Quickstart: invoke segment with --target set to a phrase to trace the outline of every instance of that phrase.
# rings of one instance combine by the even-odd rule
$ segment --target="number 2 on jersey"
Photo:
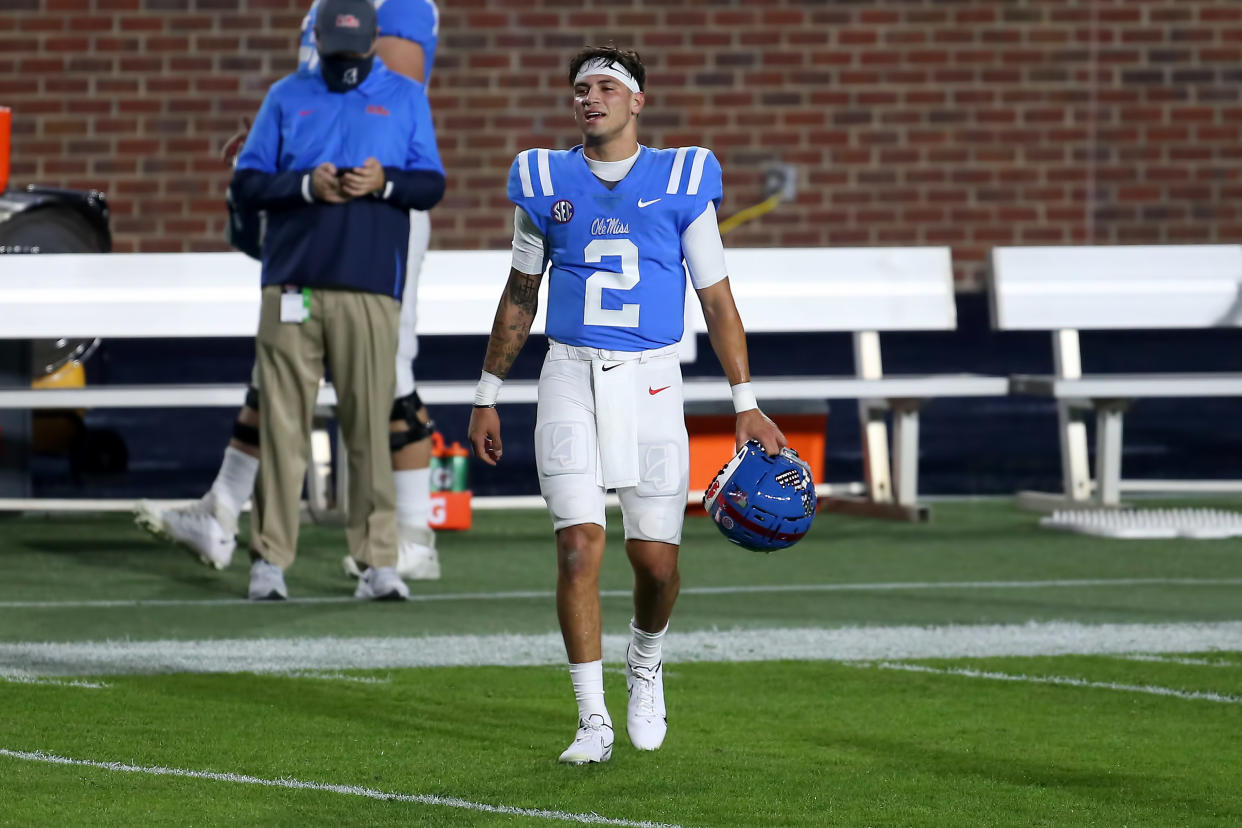
[[[628,239],[611,239],[596,239],[587,244],[584,252],[586,264],[601,262],[604,257],[619,257],[621,261],[621,272],[596,271],[585,281],[585,301],[583,323],[589,325],[634,328],[639,327],[640,307],[639,303],[625,303],[618,309],[603,308],[603,290],[630,290],[640,282],[638,247]]]

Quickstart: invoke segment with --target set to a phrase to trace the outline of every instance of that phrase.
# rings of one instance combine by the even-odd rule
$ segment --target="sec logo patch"
[[[569,200],[561,199],[554,203],[551,209],[550,214],[554,221],[561,224],[568,223],[572,218],[574,214],[574,206]]]

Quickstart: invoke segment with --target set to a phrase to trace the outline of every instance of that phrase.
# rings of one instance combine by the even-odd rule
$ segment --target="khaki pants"
[[[260,463],[255,495],[251,547],[253,552],[284,570],[295,560],[299,524],[301,496],[309,451],[308,445],[318,388],[327,357],[338,398],[337,415],[348,454],[348,507],[346,534],[350,555],[363,564],[379,567],[397,565],[397,537],[394,482],[389,451],[389,420],[394,391],[399,304],[391,297],[343,289],[312,289],[310,318],[300,324],[280,322],[281,287],[265,286],[262,292],[261,316],[255,348],[260,392]]]

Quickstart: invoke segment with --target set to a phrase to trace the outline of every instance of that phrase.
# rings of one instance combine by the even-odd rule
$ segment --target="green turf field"
[[[665,652],[671,734],[658,754],[638,754],[624,738],[625,682],[618,669],[606,673],[609,705],[619,733],[613,760],[603,767],[563,768],[554,759],[572,737],[575,711],[556,628],[549,524],[543,512],[479,513],[469,534],[441,534],[442,582],[412,585],[416,601],[397,605],[356,604],[339,566],[345,543],[341,529],[305,527],[300,561],[287,574],[291,603],[249,605],[243,554],[222,574],[142,534],[122,515],[0,518],[0,803],[2,824],[553,824],[564,821],[687,825],[1242,825],[1242,541],[1108,541],[1040,530],[1035,517],[998,502],[937,504],[932,525],[916,526],[821,515],[812,533],[794,549],[764,557],[726,545],[703,518],[688,521],[682,560],[683,590]],[[614,519],[603,577],[606,667],[618,667],[629,610],[629,576]]]

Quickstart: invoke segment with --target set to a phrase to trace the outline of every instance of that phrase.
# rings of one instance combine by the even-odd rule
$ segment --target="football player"
[[[637,126],[645,101],[645,70],[637,52],[595,46],[581,51],[570,62],[571,105],[583,143],[566,152],[532,148],[519,154],[511,168],[507,192],[516,206],[512,266],[494,321],[469,426],[469,436],[477,456],[493,466],[502,456],[500,421],[495,406],[501,385],[529,334],[544,269],[550,261],[546,331],[550,342],[539,382],[535,443],[540,487],[554,524],[558,566],[557,609],[578,708],[578,733],[559,761],[576,765],[610,759],[614,732],[604,701],[598,575],[605,544],[605,491],[614,488],[620,497],[627,553],[635,575],[633,619],[625,669],[629,697],[626,724],[630,742],[640,750],[658,750],[668,730],[662,678],[662,644],[679,587],[678,553],[687,498],[689,461],[677,343],[683,332],[686,267],[698,295],[714,349],[733,389],[738,445],[755,438],[773,455],[786,444],[781,431],[758,407],[750,384],[745,334],[729,286],[716,213],[722,195],[721,168],[711,151],[697,146],[658,150],[638,144]]]
[[[411,210],[406,283],[402,299],[397,358],[397,384],[390,425],[400,540],[398,571],[406,579],[431,580],[441,577],[434,533],[429,526],[431,421],[416,392],[413,365],[417,352],[416,322],[418,278],[429,240],[430,222],[426,211]],[[238,515],[252,492],[258,466],[258,393],[252,382],[217,477],[208,493],[200,500],[180,508],[160,510],[145,501],[138,503],[137,518],[142,527],[191,548],[205,563],[221,569],[229,566],[235,547]],[[434,0],[374,0],[380,34],[376,42],[377,55],[387,68],[425,84],[430,80],[438,38],[439,12]],[[319,58],[315,40],[315,25],[320,3],[315,0],[303,20],[299,51],[299,72],[318,74]],[[232,226],[234,245],[258,259],[261,241],[258,218],[253,216],[252,233]],[[346,571],[355,578],[361,573],[348,555],[343,559]],[[235,152],[244,140],[245,130],[227,144]]]

